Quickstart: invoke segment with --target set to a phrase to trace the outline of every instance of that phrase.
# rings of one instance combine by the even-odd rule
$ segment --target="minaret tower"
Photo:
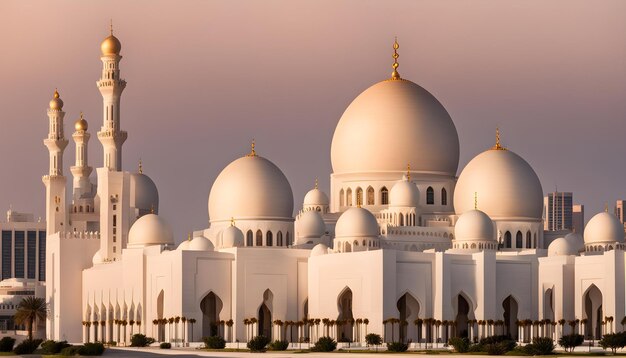
[[[88,152],[87,148],[90,135],[87,131],[88,127],[88,122],[83,118],[83,114],[81,111],[80,118],[75,123],[75,131],[72,136],[76,145],[75,165],[70,168],[74,178],[73,183],[73,194],[75,199],[80,199],[85,193],[91,193],[92,189],[89,177],[93,169],[88,164]]]
[[[122,58],[119,54],[121,49],[121,43],[113,34],[112,24],[111,23],[110,35],[102,42],[101,47],[102,56],[101,59],[103,65],[101,77],[97,84],[103,98],[103,125],[97,135],[103,146],[104,161],[103,166],[113,171],[121,171],[122,167],[122,146],[127,138],[127,132],[121,130],[120,123],[120,103],[121,95],[126,85],[126,81],[120,78],[119,63]]]
[[[63,173],[63,153],[69,141],[64,137],[63,124],[63,119],[65,114],[62,110],[63,102],[60,98],[58,91],[55,90],[54,97],[49,104],[49,108],[47,112],[49,119],[49,133],[46,139],[43,141],[49,152],[49,171],[48,175],[44,175],[42,179],[46,187],[46,209],[47,235],[51,235],[59,231],[63,231],[66,222],[65,199],[65,191],[66,179]]]

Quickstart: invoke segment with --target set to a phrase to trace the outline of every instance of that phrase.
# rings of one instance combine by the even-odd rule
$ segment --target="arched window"
[[[427,190],[426,195],[426,201],[427,205],[434,205],[434,190],[432,187],[428,187]]]
[[[523,248],[523,242],[522,244],[523,238],[523,233],[522,235],[521,231],[518,231],[516,235],[516,248]]]
[[[399,226],[404,226],[404,221],[403,216],[401,213],[399,216]]]
[[[273,235],[271,231],[267,231],[266,236],[266,246],[270,246],[269,247],[273,246]]]
[[[539,247],[538,246],[537,237],[537,233],[534,233],[533,236],[533,243],[535,248]]]
[[[504,247],[507,248],[511,248],[512,242],[512,236],[510,232],[508,230],[505,234]]]
[[[447,205],[447,192],[445,188],[442,188],[441,191],[441,205]]]
[[[526,238],[526,248],[531,248],[532,244],[532,239],[530,231],[527,231]]]
[[[291,246],[292,244],[290,234],[288,231],[286,234],[286,244],[287,246]]]
[[[352,206],[352,191],[349,187],[346,192],[346,206]]]
[[[246,246],[253,246],[253,232],[250,230],[249,229],[246,235]]]
[[[283,241],[282,232],[280,231],[278,231],[277,236],[277,246],[279,246],[279,247],[283,246]]]
[[[366,199],[367,205],[374,205],[374,190],[372,187],[368,187],[367,192],[367,201]]]
[[[363,191],[360,187],[356,189],[356,205],[360,207],[361,206],[363,205]]]
[[[386,187],[382,187],[380,191],[381,195],[381,205],[387,205],[389,204],[388,199],[388,190]]]
[[[344,191],[345,190],[341,189],[339,194],[340,202],[340,207],[345,206],[345,202]]]
[[[263,246],[263,235],[261,230],[258,230],[256,233],[256,246]]]

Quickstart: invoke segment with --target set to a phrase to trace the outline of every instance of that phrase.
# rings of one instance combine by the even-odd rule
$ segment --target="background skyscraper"
[[[544,230],[554,231],[561,230],[571,230],[573,227],[572,215],[573,203],[573,196],[571,192],[553,192],[544,197]]]

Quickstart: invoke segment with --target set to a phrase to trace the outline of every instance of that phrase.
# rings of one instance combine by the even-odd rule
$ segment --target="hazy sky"
[[[250,139],[256,138],[258,153],[280,166],[292,184],[296,208],[300,208],[303,196],[319,176],[321,189],[328,190],[330,171],[330,144],[336,123],[351,100],[367,87],[389,76],[394,35],[400,40],[400,74],[431,91],[448,110],[458,130],[461,146],[459,172],[472,157],[494,144],[494,127],[501,126],[503,144],[525,158],[538,173],[545,191],[573,191],[575,202],[585,204],[587,219],[626,194],[626,1],[245,1],[1,1],[0,6],[3,49],[0,58],[0,153],[0,208],[31,212],[44,217],[44,188],[40,177],[48,171],[48,152],[41,142],[48,130],[46,108],[56,86],[64,101],[66,137],[71,137],[73,123],[82,109],[90,125],[90,165],[102,166],[102,148],[94,133],[101,124],[101,97],[95,83],[100,74],[100,43],[108,34],[109,19],[113,17],[115,34],[122,42],[121,72],[128,83],[122,99],[122,128],[130,133],[124,148],[123,167],[134,171],[141,156],[146,172],[159,186],[160,212],[173,227],[178,242],[186,237],[186,232],[207,227],[207,197],[213,181],[226,164],[248,152]],[[72,141],[65,152],[65,172],[71,184],[70,166],[74,160],[74,146]]]

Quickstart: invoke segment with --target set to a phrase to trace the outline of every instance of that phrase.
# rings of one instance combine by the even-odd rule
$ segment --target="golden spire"
[[[60,96],[58,92],[57,88],[55,88],[54,97],[56,99],[58,99]]]
[[[252,139],[251,146],[251,152],[247,155],[245,155],[249,157],[253,157],[257,156],[255,148],[255,139]]]
[[[189,231],[187,240],[190,241],[191,241],[192,237],[192,233],[190,232]]]
[[[318,180],[316,177],[315,182],[315,184],[314,189],[318,189]]]
[[[234,217],[231,217],[231,218],[230,222],[231,226],[235,226],[235,222]]]
[[[154,204],[151,205],[150,213],[153,214],[154,214]]]
[[[477,203],[478,205],[477,196],[477,192],[474,192],[474,210],[477,210]]]
[[[110,34],[112,37],[113,33],[113,23],[111,18],[110,20]]]
[[[398,59],[399,55],[397,51],[399,47],[399,45],[397,41],[397,37],[396,36],[393,46],[394,50],[394,54],[392,56],[394,60],[394,62],[392,66],[393,70],[391,77],[392,80],[400,80],[401,78],[399,72],[398,73],[397,69],[399,66],[397,59]]]
[[[410,167],[410,163],[407,163],[407,180],[410,181],[410,172],[411,168]]]
[[[608,213],[608,202],[605,202],[605,212]]]
[[[143,174],[143,170],[142,161],[140,157],[139,162],[139,173],[142,174]]]
[[[500,134],[499,127],[496,127],[496,144],[490,149],[495,150],[506,150],[506,148],[501,145],[500,138]]]

